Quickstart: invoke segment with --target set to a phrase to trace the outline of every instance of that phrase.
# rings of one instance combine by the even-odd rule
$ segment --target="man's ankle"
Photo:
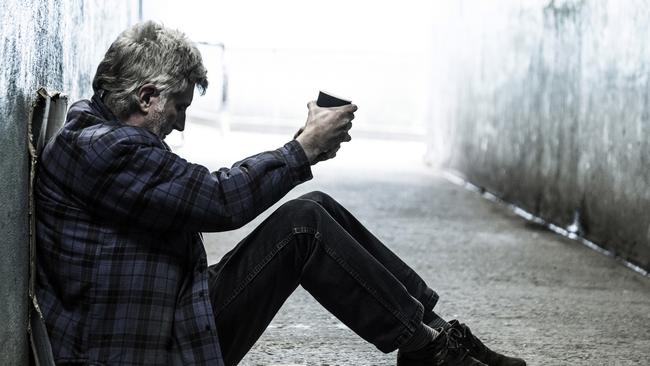
[[[424,323],[420,323],[420,325],[415,331],[411,337],[402,345],[398,348],[403,352],[414,352],[419,350],[423,348],[435,339],[439,334],[439,332]]]
[[[432,310],[424,315],[423,320],[424,323],[433,329],[442,328],[448,327],[450,324],[436,313]]]

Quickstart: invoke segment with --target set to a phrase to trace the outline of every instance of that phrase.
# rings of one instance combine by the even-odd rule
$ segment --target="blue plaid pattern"
[[[296,185],[311,178],[311,168],[303,150],[295,140],[276,150],[255,155],[215,172],[188,162],[176,155],[155,135],[143,128],[126,125],[115,118],[97,97],[75,103],[69,110],[66,124],[45,148],[40,158],[35,193],[37,216],[37,296],[45,317],[56,362],[108,365],[157,365],[172,364],[195,365],[223,365],[208,289],[206,255],[199,232],[231,230],[242,226],[276,202]]]

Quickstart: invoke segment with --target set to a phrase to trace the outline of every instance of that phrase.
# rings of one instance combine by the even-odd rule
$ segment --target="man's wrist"
[[[320,152],[315,149],[309,142],[308,139],[305,139],[304,134],[302,134],[296,138],[296,140],[300,145],[305,153],[306,156],[310,163],[311,164],[313,164],[318,156]]]
[[[294,139],[286,144],[281,148],[279,150],[284,156],[290,170],[295,183],[298,184],[306,181],[312,178],[311,165],[306,155],[304,150],[298,142]]]

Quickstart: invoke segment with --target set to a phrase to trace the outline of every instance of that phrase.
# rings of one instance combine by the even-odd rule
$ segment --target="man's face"
[[[181,93],[170,95],[165,99],[159,98],[152,102],[152,107],[151,111],[147,116],[144,126],[163,139],[175,129],[183,132],[186,118],[186,109],[190,106],[193,99],[194,89],[194,84]]]

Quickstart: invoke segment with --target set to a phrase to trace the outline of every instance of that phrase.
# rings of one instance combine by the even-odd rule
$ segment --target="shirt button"
[[[202,298],[206,297],[205,296],[205,290],[203,290],[199,292],[199,296]]]
[[[211,330],[211,326],[210,325],[206,325],[205,328],[206,331],[210,331]]]

